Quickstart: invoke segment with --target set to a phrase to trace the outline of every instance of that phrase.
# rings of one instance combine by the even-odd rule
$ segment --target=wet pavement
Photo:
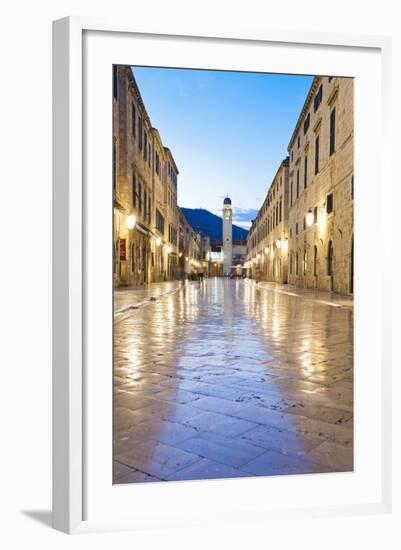
[[[353,316],[352,301],[346,297],[305,291],[282,285],[256,284],[252,281],[212,278],[200,283],[162,283],[141,289],[115,291],[114,424],[114,483],[121,483],[349,471],[353,470]]]

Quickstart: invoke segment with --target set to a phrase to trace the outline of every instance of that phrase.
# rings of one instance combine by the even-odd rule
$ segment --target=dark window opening
[[[314,248],[313,265],[313,275],[316,276],[317,276],[317,247],[315,244]]]
[[[134,103],[132,103],[132,134],[135,138],[136,136],[136,109]]]
[[[136,207],[137,203],[137,188],[136,179],[136,175],[134,172],[132,179],[132,194],[133,206]]]
[[[335,141],[336,121],[336,110],[335,108],[331,111],[330,118],[330,155],[332,155],[335,151]]]
[[[334,208],[333,201],[333,193],[329,193],[331,194],[327,195],[326,206],[326,211],[328,214],[333,212],[333,206]]]
[[[333,246],[332,241],[330,241],[328,247],[327,266],[327,274],[328,276],[332,276],[333,274],[333,255],[334,251],[333,250]]]
[[[310,124],[310,113],[308,113],[307,117],[305,119],[303,128],[304,134],[304,136],[307,132],[309,128]]]
[[[322,101],[323,86],[321,84],[318,91],[315,96],[314,99],[314,111],[315,113],[318,109]]]
[[[318,174],[319,170],[319,147],[320,143],[319,136],[317,136],[315,140],[315,175]]]

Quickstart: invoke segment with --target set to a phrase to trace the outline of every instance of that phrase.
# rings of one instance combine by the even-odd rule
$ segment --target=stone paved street
[[[253,281],[212,278],[200,283],[167,283],[141,290],[120,290],[115,293],[114,422],[114,483],[172,480],[183,480],[343,471],[351,471],[353,467],[353,311],[350,299],[269,284],[256,285]]]

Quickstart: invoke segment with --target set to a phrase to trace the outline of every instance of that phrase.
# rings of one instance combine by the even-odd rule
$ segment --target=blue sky
[[[232,200],[234,212],[234,222],[247,228],[260,206],[280,163],[286,157],[288,143],[312,81],[312,77],[305,76],[140,67],[133,67],[133,72],[152,123],[159,131],[164,145],[171,149],[180,173],[178,179],[178,202],[180,206],[191,208],[205,208],[220,216],[224,196],[228,193]]]

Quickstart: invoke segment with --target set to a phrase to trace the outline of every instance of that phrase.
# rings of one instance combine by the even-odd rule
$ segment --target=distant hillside
[[[204,209],[198,208],[200,209],[181,208],[187,220],[194,230],[199,231],[209,236],[211,239],[222,240],[222,218]],[[248,231],[238,226],[233,225],[233,240],[246,240]]]

